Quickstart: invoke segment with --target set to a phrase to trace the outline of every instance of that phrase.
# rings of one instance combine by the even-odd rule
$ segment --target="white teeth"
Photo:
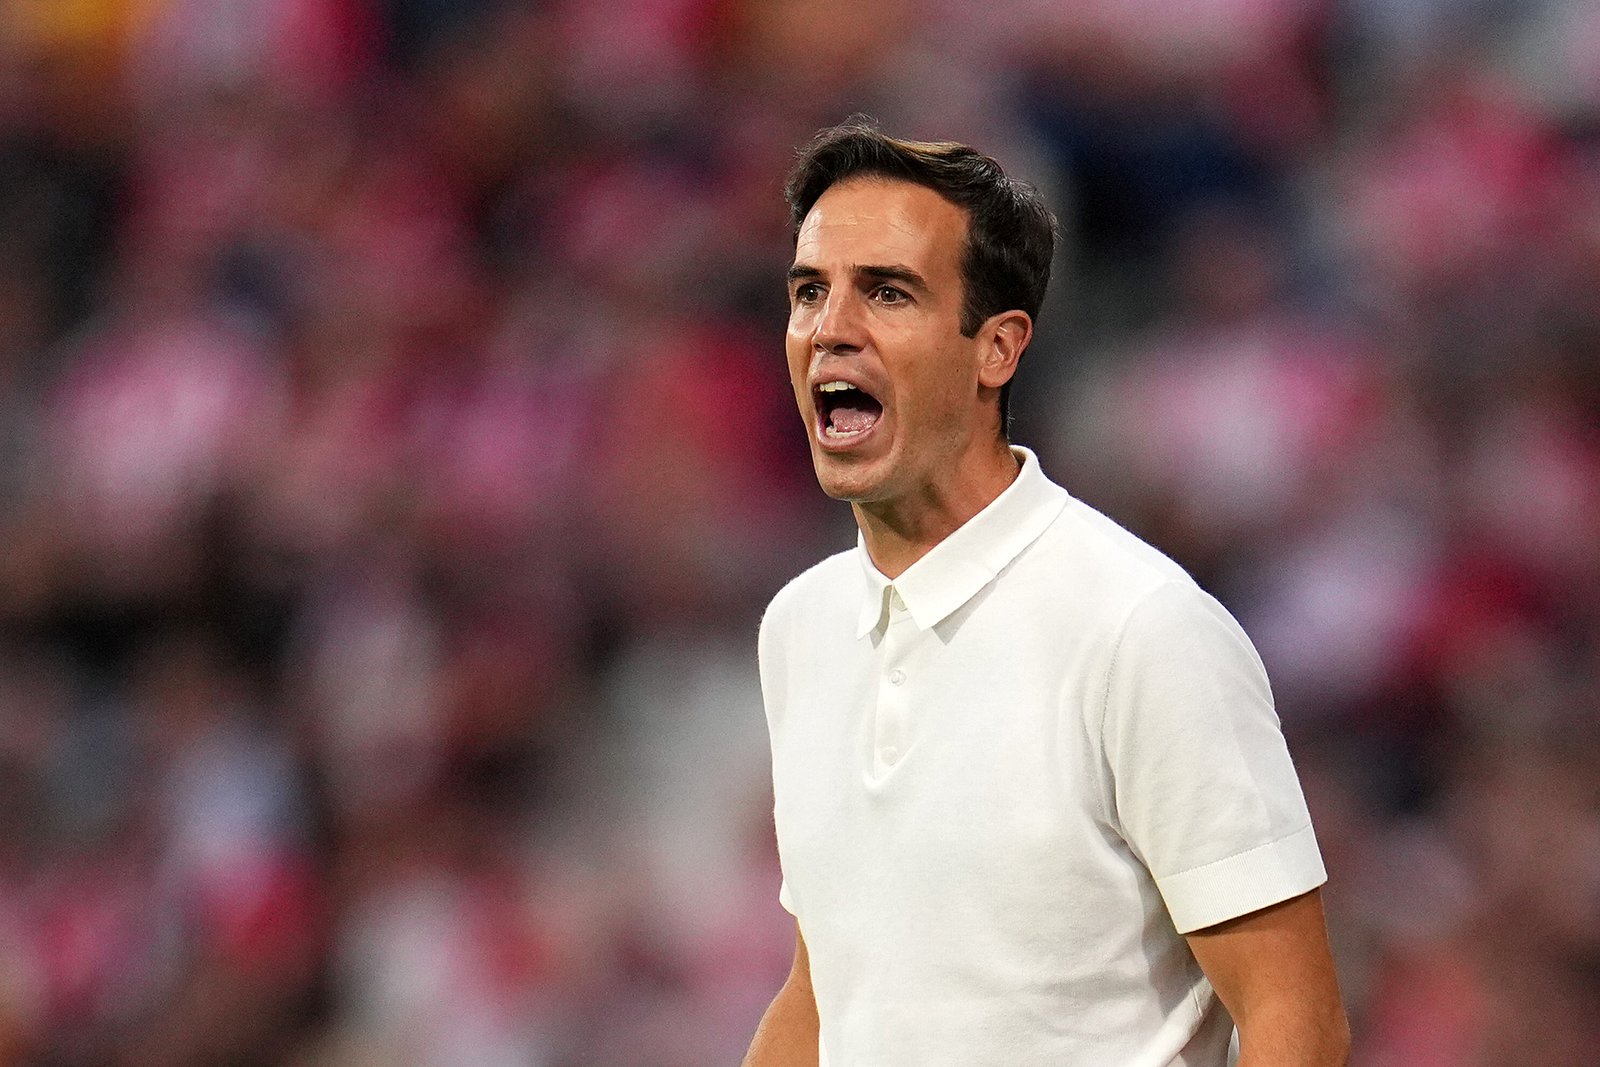
[[[823,428],[823,432],[826,437],[836,439],[852,438],[866,432],[865,430],[845,431],[840,431],[830,425]]]
[[[819,392],[827,393],[854,390],[856,387],[847,382],[839,381],[829,381],[820,384],[817,388]]]

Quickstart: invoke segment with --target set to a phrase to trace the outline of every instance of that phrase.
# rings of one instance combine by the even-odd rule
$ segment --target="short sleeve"
[[[1249,913],[1309,891],[1325,881],[1325,873],[1299,783],[1275,712],[1265,670],[1244,632],[1219,603],[1190,582],[1172,580],[1145,597],[1128,616],[1108,669],[1101,737],[1112,784],[1113,820],[1131,849],[1149,869],[1178,931],[1186,933]]]

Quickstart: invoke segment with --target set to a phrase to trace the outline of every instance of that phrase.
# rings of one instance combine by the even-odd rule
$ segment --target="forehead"
[[[913,267],[925,273],[943,270],[959,271],[959,256],[967,238],[967,212],[928,187],[905,181],[868,176],[848,179],[828,188],[808,212],[797,234],[795,262],[821,268],[897,264]]]

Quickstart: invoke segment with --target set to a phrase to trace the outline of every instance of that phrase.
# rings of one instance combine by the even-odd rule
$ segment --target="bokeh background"
[[[694,1067],[735,1062],[789,962],[793,928],[779,906],[753,636],[765,599],[809,562],[851,542],[850,516],[816,491],[780,356],[789,238],[779,188],[796,146],[819,127],[864,110],[900,134],[975,142],[1043,189],[1064,224],[1054,292],[1015,393],[1016,432],[1060,482],[1173,554],[1239,615],[1268,662],[1332,875],[1326,898],[1362,1067],[1600,1063],[1600,90],[1600,5],[1590,0],[876,0],[0,0],[0,1065]]]

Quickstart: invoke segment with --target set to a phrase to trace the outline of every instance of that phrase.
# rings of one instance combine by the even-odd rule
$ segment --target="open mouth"
[[[841,443],[861,437],[871,430],[883,413],[883,406],[875,397],[851,383],[836,380],[822,383],[815,388],[814,393],[821,431],[825,439]]]

